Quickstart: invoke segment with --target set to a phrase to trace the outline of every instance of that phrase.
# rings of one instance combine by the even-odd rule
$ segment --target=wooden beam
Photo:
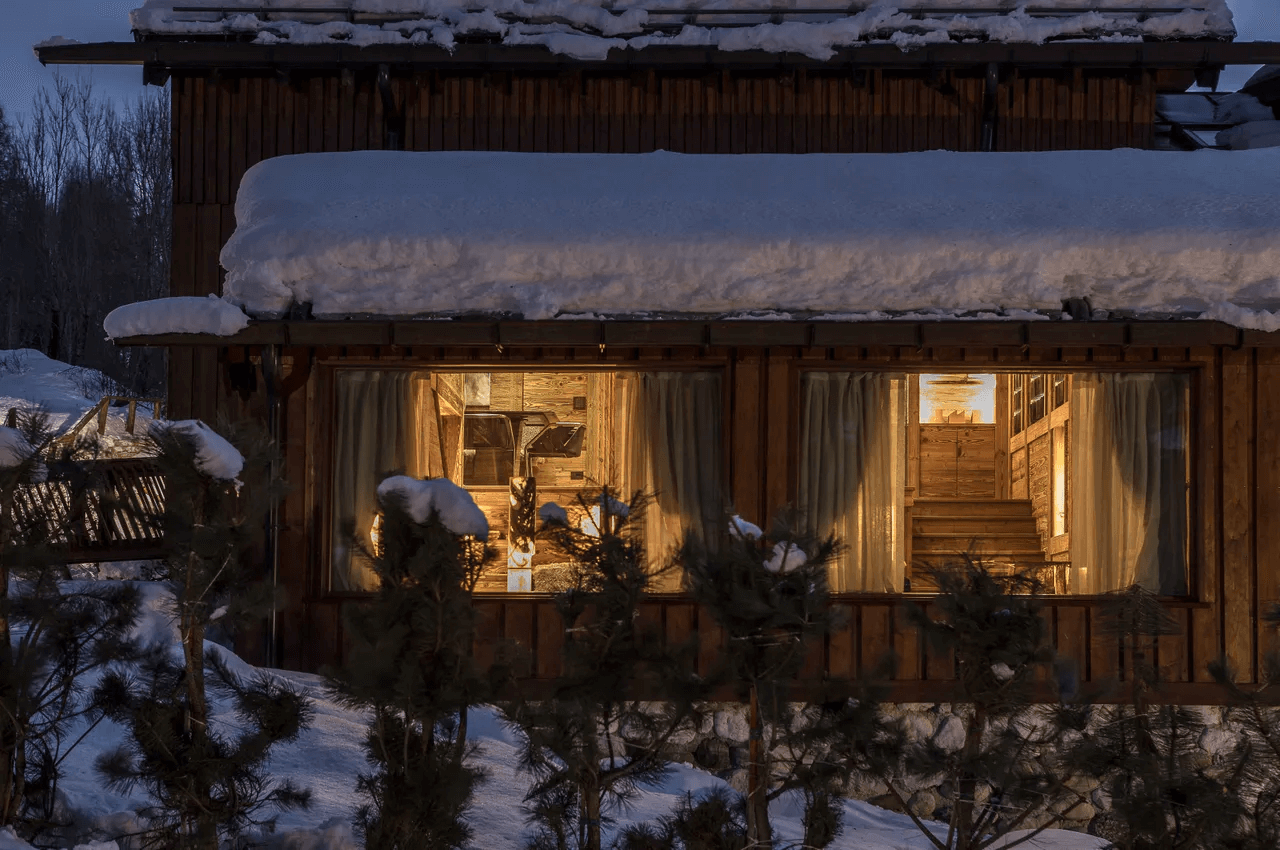
[[[1066,42],[1042,44],[956,43],[933,45],[905,51],[891,44],[869,44],[838,48],[826,61],[795,53],[774,53],[761,50],[723,52],[711,47],[652,46],[641,49],[611,49],[605,59],[588,63],[564,56],[537,45],[458,44],[449,49],[433,45],[266,44],[196,40],[184,35],[171,40],[152,34],[147,41],[42,46],[35,49],[42,64],[97,64],[140,65],[164,69],[244,69],[369,67],[384,64],[413,69],[464,68],[632,70],[648,68],[704,70],[709,67],[749,70],[810,69],[980,67],[992,62],[1018,67],[1191,68],[1219,65],[1280,64],[1280,42],[1230,42],[1180,41],[1133,43]]]
[[[208,334],[158,334],[115,339],[120,346],[213,346],[270,344],[337,345],[397,344],[401,345],[520,346],[692,346],[696,345],[753,346],[962,348],[967,347],[1086,347],[1130,345],[1135,348],[1208,346],[1256,348],[1280,347],[1280,334],[1244,331],[1222,323],[1193,320],[1161,322],[996,322],[941,320],[933,322],[876,321],[872,322],[735,320],[721,321],[692,318],[657,319],[650,321],[619,320],[461,321],[444,318],[437,320],[253,320],[246,329],[228,337]]]

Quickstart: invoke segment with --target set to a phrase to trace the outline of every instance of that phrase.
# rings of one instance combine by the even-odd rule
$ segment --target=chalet
[[[806,676],[852,677],[890,648],[900,655],[898,698],[946,701],[952,669],[920,644],[897,610],[903,598],[929,599],[922,567],[967,551],[1002,568],[1034,567],[1046,581],[1053,640],[1090,681],[1120,674],[1123,653],[1097,635],[1097,593],[1139,582],[1163,595],[1182,632],[1159,639],[1158,659],[1182,701],[1218,702],[1205,665],[1223,655],[1250,681],[1269,633],[1261,615],[1280,598],[1280,268],[1279,159],[1267,152],[1175,153],[1141,149],[1192,147],[1157,107],[1228,64],[1280,63],[1280,44],[1237,43],[1223,0],[905,4],[900,9],[817,2],[798,9],[751,4],[430,4],[333,0],[330,8],[208,0],[150,0],[134,14],[135,43],[40,46],[45,63],[132,63],[172,90],[174,188],[173,296],[227,296],[158,324],[146,310],[116,316],[117,343],[170,347],[170,409],[175,417],[260,417],[280,436],[291,490],[274,525],[273,568],[291,603],[271,627],[270,661],[312,669],[342,653],[342,609],[369,591],[369,576],[343,530],[375,535],[374,485],[388,471],[448,477],[470,489],[489,516],[501,562],[479,587],[484,653],[505,637],[532,649],[534,679],[557,675],[556,558],[506,519],[513,486],[566,505],[603,484],[657,493],[645,530],[656,558],[683,527],[714,529],[728,509],[758,524],[788,505],[849,543],[832,580],[848,623],[811,660]],[[674,639],[697,633],[709,665],[721,636],[675,584],[645,604]]]

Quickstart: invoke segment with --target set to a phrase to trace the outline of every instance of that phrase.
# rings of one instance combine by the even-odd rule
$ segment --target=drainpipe
[[[279,345],[264,346],[262,357],[262,366],[267,402],[267,430],[273,447],[270,457],[270,480],[274,484],[281,476],[281,422],[280,371],[281,349]],[[264,540],[270,564],[273,603],[270,611],[265,650],[268,664],[273,667],[280,667],[278,625],[278,613],[274,600],[279,589],[279,504],[273,500],[270,506],[264,531]]]
[[[984,85],[983,104],[983,120],[981,132],[980,150],[984,152],[993,152],[996,148],[996,128],[998,113],[999,67],[998,63],[992,62],[987,65]]]

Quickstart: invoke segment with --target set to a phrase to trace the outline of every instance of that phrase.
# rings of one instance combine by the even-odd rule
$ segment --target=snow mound
[[[415,0],[357,0],[338,10],[305,0],[280,0],[271,7],[286,14],[254,14],[263,6],[256,0],[150,0],[130,14],[135,33],[195,37],[232,37],[264,44],[433,45],[451,51],[459,41],[481,39],[505,45],[540,45],[557,54],[584,61],[604,60],[611,51],[662,46],[714,47],[724,51],[755,50],[796,53],[826,61],[840,48],[872,43],[893,44],[905,51],[927,44],[972,40],[1036,44],[1054,40],[1139,41],[1146,39],[1233,38],[1236,32],[1226,0],[1172,3],[1167,0],[1095,0],[1086,6],[1078,0],[1049,0],[1002,9],[988,0],[951,0],[934,8],[919,3],[873,2],[861,8],[839,0],[816,0],[804,4],[804,12],[776,23],[770,13],[776,4],[760,0]],[[716,10],[722,14],[689,15],[690,9]],[[176,12],[175,7],[210,9]]]
[[[1280,147],[1280,120],[1259,120],[1239,125],[1219,132],[1216,137],[1216,142],[1233,150],[1251,150]]]
[[[0,350],[0,423],[9,410],[37,410],[47,416],[49,426],[55,435],[63,435],[88,412],[104,395],[113,391],[113,383],[97,370],[77,367],[47,357],[39,351],[28,349]],[[127,410],[126,406],[108,407],[105,432],[97,438],[102,449],[111,456],[134,456],[147,448],[147,443],[128,433],[126,428]],[[138,421],[155,416],[150,404],[138,405]],[[87,435],[97,429],[88,426],[81,433]]]
[[[392,476],[382,481],[377,490],[378,501],[385,503],[394,496],[401,499],[411,519],[419,523],[425,522],[433,512],[438,513],[441,524],[457,535],[470,535],[482,540],[487,539],[489,531],[487,519],[470,494],[464,488],[444,478],[422,480],[406,476]]]
[[[177,333],[208,334],[228,337],[247,327],[249,320],[242,310],[214,295],[204,298],[186,296],[163,298],[123,305],[110,312],[104,320],[103,326],[109,338],[116,339],[134,336]]]
[[[380,151],[286,156],[261,162],[245,174],[236,203],[237,229],[223,250],[227,298],[258,317],[281,317],[294,304],[310,304],[317,317],[513,314],[536,320],[570,314],[619,315],[817,312],[835,318],[852,314],[917,313],[937,319],[963,312],[1060,311],[1065,298],[1089,298],[1096,309],[1144,314],[1198,313],[1217,303],[1275,311],[1280,301],[1280,150],[1171,152],[1122,150],[984,154],[941,151],[885,155],[618,155],[468,152],[406,153]]]
[[[205,474],[217,480],[237,481],[244,464],[244,457],[228,441],[200,420],[180,420],[169,422],[156,422],[154,429],[175,431],[192,439],[196,447],[196,466]]]

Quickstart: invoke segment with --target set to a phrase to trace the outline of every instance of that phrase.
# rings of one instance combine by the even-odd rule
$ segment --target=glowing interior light
[[[372,554],[376,557],[381,557],[382,553],[382,531],[384,520],[383,514],[379,512],[375,516],[372,523],[369,534],[370,545]]]

